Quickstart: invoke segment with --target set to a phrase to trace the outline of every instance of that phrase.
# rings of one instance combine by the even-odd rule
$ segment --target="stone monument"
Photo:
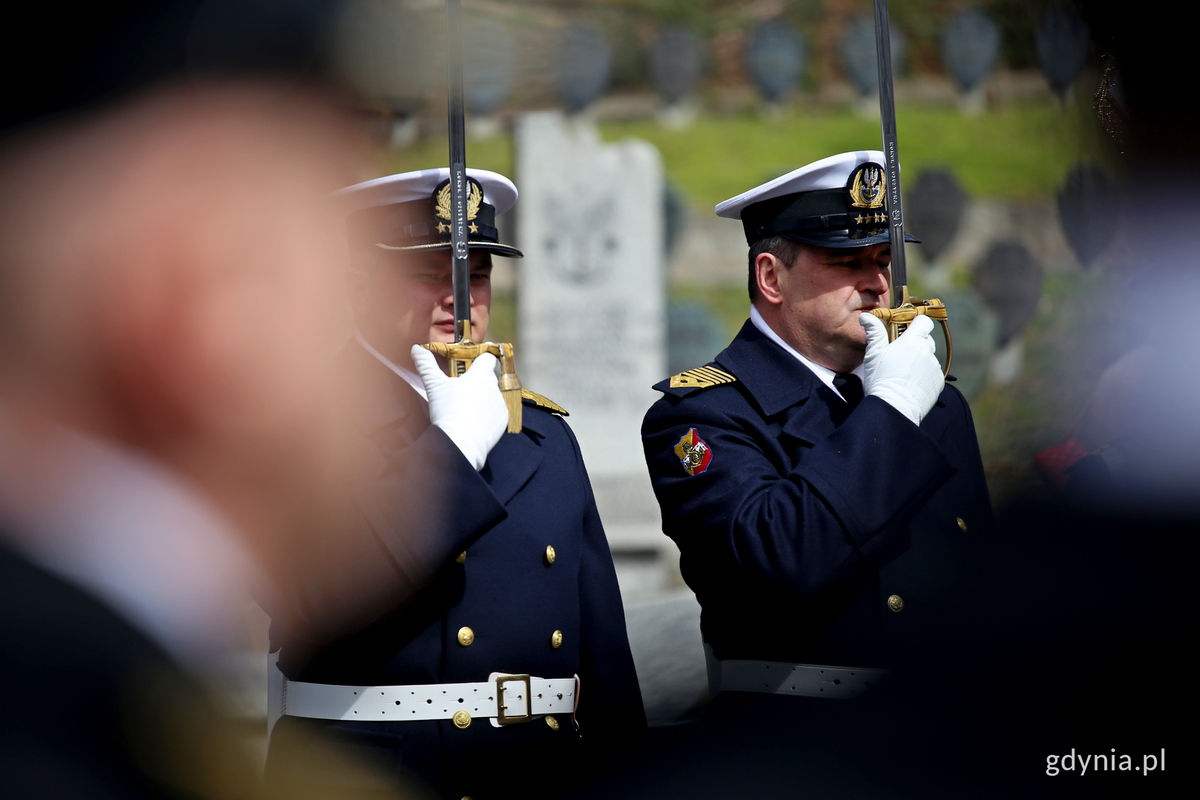
[[[565,407],[580,444],[627,596],[653,592],[664,579],[662,553],[674,563],[674,545],[661,532],[659,511],[648,478],[640,438],[641,418],[659,394],[650,387],[668,376],[665,352],[666,323],[663,178],[658,150],[643,142],[602,143],[592,123],[554,111],[521,114],[515,123],[517,180],[522,199],[518,205],[517,239],[526,256],[519,265],[517,360],[522,383]]]
[[[569,113],[575,114],[580,112],[601,96],[609,82],[613,58],[612,47],[597,26],[584,22],[576,22],[568,26],[562,35],[555,64],[557,73],[555,85],[557,97]]]
[[[782,104],[788,92],[792,90],[804,69],[807,56],[806,44],[803,39],[781,21],[771,20],[758,25],[746,44],[744,55],[747,69],[759,93],[770,109]]]
[[[1000,29],[990,17],[975,9],[962,9],[952,17],[943,32],[942,43],[942,61],[947,70],[954,78],[961,92],[961,108],[969,113],[981,113],[986,103],[981,89],[985,80],[995,67],[1000,51]]]
[[[463,41],[464,101],[470,116],[467,121],[469,133],[474,136],[493,136],[499,133],[499,124],[494,115],[511,95],[517,67],[517,53],[513,36],[506,26],[500,22],[483,17],[469,17],[464,22],[462,33]]]
[[[1040,66],[1051,88],[1060,99],[1065,102],[1069,91],[1085,65],[1090,47],[1090,27],[1071,6],[1057,5],[1048,9],[1035,32],[1035,49]]]
[[[350,0],[343,4],[335,22],[331,58],[350,85],[355,86],[368,106],[381,114],[379,122],[388,129],[385,135],[393,146],[401,147],[411,145],[418,136],[418,116],[432,91],[444,91],[431,44],[444,29],[444,19],[431,19],[429,15],[408,13],[400,6],[362,0]]]
[[[928,260],[924,278],[933,290],[943,293],[952,282],[948,266],[943,263],[943,257],[960,230],[971,198],[950,169],[939,167],[923,170],[914,182],[905,185],[907,225],[913,235],[921,239],[921,251]]]
[[[692,30],[681,25],[666,25],[647,49],[647,70],[652,84],[665,106],[660,113],[660,120],[670,127],[683,127],[690,123],[694,114],[691,96],[704,74],[706,63],[704,44]]]
[[[860,15],[851,22],[839,44],[838,50],[844,72],[857,91],[857,110],[866,117],[879,114],[878,101],[879,78],[874,18],[866,15]],[[907,42],[903,32],[893,23],[889,29],[889,37],[893,75],[900,76],[905,61]]]
[[[1122,200],[1120,188],[1098,164],[1080,163],[1072,168],[1057,192],[1057,207],[1064,236],[1082,267],[1089,268],[1100,257],[1113,241],[1120,224]]]
[[[999,324],[998,337],[999,350],[990,359],[988,380],[1000,384],[1009,383],[1017,378],[1023,366],[1023,347],[1020,335],[1028,323],[1035,317],[1042,294],[1043,268],[1022,242],[1014,240],[994,241],[985,256],[975,269],[972,280],[973,286],[986,304],[997,316]]]
[[[991,358],[998,348],[999,332],[999,317],[974,289],[965,288],[939,294],[947,306],[953,346],[953,356],[950,372],[956,379],[955,386],[970,400],[986,385],[991,369]],[[935,333],[939,361],[944,364],[944,341],[939,333]]]

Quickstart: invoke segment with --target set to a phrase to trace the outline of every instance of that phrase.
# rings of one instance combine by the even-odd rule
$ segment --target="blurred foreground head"
[[[323,510],[337,442],[324,426],[333,391],[320,366],[343,322],[338,304],[345,235],[327,197],[361,175],[363,150],[339,90],[321,78],[319,36],[331,3],[124,2],[81,11],[34,79],[22,87],[0,122],[0,409],[8,416],[9,456],[0,460],[0,498],[34,508],[49,503],[55,429],[66,428],[146,455],[189,483],[221,512],[265,565],[276,566],[281,533],[298,536]]]
[[[0,793],[7,797],[258,797],[261,777],[239,745],[246,734],[208,704],[193,676],[207,677],[245,625],[245,599],[287,581],[334,510],[344,450],[333,421],[337,390],[322,366],[343,332],[344,225],[330,201],[332,191],[362,178],[364,149],[351,97],[325,78],[323,35],[338,4],[320,0],[120,0],[64,10],[47,3],[22,9],[22,27],[56,32],[32,57],[0,52],[6,74],[22,76],[0,115],[0,572],[0,632],[23,645],[0,668]],[[332,770],[343,760],[315,752],[311,758]]]
[[[1098,126],[1110,146],[1106,158],[1122,183],[1122,244],[1128,256],[1117,264],[1123,279],[1109,301],[1124,354],[1101,374],[1076,429],[1078,438],[1091,455],[1071,468],[1071,481],[1085,503],[1116,508],[1141,517],[1200,518],[1200,416],[1195,412],[1200,399],[1200,329],[1194,307],[1200,284],[1194,221],[1200,209],[1195,193],[1187,190],[1200,176],[1200,148],[1195,133],[1200,114],[1194,103],[1179,102],[1178,90],[1162,77],[1191,67],[1187,51],[1163,46],[1161,23],[1150,16],[1133,14],[1111,3],[1084,4],[1083,10],[1106,70],[1094,103]]]

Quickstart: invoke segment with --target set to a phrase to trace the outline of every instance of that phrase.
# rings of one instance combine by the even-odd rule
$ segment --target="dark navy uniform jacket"
[[[0,664],[0,796],[14,800],[30,798],[168,800],[262,797],[255,766],[237,744],[241,728],[225,718],[206,688],[143,632],[83,588],[70,583],[6,548],[6,532],[0,532],[0,636],[7,646]]]
[[[394,769],[414,771],[442,796],[478,798],[562,793],[562,782],[585,779],[578,765],[618,744],[635,741],[646,726],[614,566],[576,439],[563,419],[528,401],[524,406],[524,431],[503,436],[477,473],[444,434],[429,422],[427,404],[401,379],[352,341],[341,355],[341,366],[371,383],[350,413],[360,431],[378,445],[378,459],[367,465],[350,488],[353,523],[331,546],[327,570],[296,590],[291,607],[273,618],[273,639],[282,644],[279,664],[290,680],[333,684],[380,685],[482,682],[494,671],[558,679],[579,674],[578,734],[568,716],[556,716],[557,730],[544,719],[498,728],[482,717],[461,730],[450,720],[364,723],[283,718],[274,728],[268,773],[279,775],[303,765],[304,740],[315,732],[388,760]]]
[[[648,468],[661,509],[663,529],[681,548],[681,572],[702,606],[702,634],[719,659],[754,659],[841,666],[887,666],[890,649],[903,646],[906,627],[918,623],[939,599],[927,595],[923,579],[969,540],[992,530],[992,514],[970,411],[963,396],[949,384],[919,427],[878,397],[867,397],[853,410],[819,378],[748,322],[712,365],[736,379],[706,388],[655,386],[665,394],[646,414],[642,433]]]

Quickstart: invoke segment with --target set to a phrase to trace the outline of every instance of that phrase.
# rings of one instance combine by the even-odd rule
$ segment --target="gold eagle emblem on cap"
[[[858,208],[882,208],[884,204],[885,175],[881,166],[871,163],[861,165],[854,173],[848,189],[853,207]]]
[[[442,187],[435,192],[435,214],[436,218],[447,221],[452,221],[452,199],[451,184],[448,180]],[[472,179],[468,179],[468,190],[466,214],[466,218],[469,222],[477,217],[483,197],[482,189],[478,183]],[[450,225],[439,223],[437,229],[439,233],[450,233]],[[469,227],[470,233],[478,233],[478,227],[472,223]]]

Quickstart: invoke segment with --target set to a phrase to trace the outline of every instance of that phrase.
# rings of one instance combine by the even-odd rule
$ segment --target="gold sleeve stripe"
[[[672,377],[670,383],[670,388],[707,388],[718,385],[735,382],[736,377],[715,367],[706,366],[685,371]]]

